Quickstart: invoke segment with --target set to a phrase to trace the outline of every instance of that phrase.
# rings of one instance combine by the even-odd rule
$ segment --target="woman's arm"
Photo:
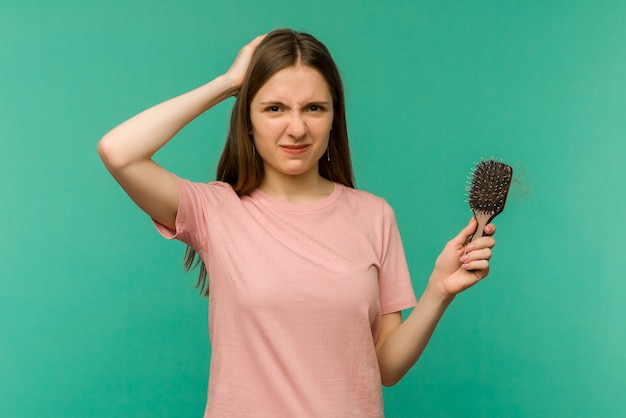
[[[173,228],[178,208],[178,186],[170,173],[152,160],[152,156],[182,129],[186,125],[201,114],[225,99],[237,93],[245,75],[253,52],[263,37],[260,36],[241,49],[234,63],[227,72],[208,83],[189,92],[151,107],[119,125],[105,135],[98,143],[98,152],[108,170],[135,203],[151,217],[168,227]]]
[[[470,287],[487,276],[489,272],[489,262],[495,242],[493,237],[487,236],[477,239],[466,246],[468,239],[476,229],[477,223],[474,218],[456,237],[449,241],[437,259],[434,269],[424,293],[407,319],[403,323],[400,311],[382,316],[379,336],[376,347],[382,382],[385,386],[391,386],[398,382],[418,360],[432,336],[439,321],[447,308],[457,294]],[[493,235],[495,228],[492,224],[485,226],[486,234]]]

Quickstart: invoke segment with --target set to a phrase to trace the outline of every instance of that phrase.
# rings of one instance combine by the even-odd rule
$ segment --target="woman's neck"
[[[267,173],[258,188],[265,193],[278,199],[293,203],[311,203],[322,199],[330,195],[334,189],[334,183],[322,177],[316,172],[309,175],[292,176],[275,173]]]

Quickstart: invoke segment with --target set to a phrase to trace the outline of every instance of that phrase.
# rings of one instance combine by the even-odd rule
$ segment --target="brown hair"
[[[237,96],[232,110],[228,135],[217,169],[217,179],[230,184],[238,195],[247,195],[259,186],[263,177],[263,163],[258,154],[253,151],[253,141],[250,135],[251,128],[250,109],[251,101],[263,85],[278,71],[298,64],[308,66],[318,71],[324,78],[328,85],[333,101],[333,119],[328,148],[328,157],[324,156],[319,161],[319,172],[321,176],[331,181],[340,183],[351,188],[355,187],[348,140],[343,84],[338,69],[327,48],[312,35],[287,29],[279,29],[269,33],[258,46],[253,55],[245,78]],[[192,270],[202,261],[191,247],[186,248],[184,263],[185,270]],[[204,294],[208,295],[206,264],[202,263],[197,285]]]

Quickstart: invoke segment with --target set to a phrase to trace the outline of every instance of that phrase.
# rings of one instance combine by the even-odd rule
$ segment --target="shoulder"
[[[387,208],[391,209],[391,207],[385,198],[376,195],[370,192],[363,190],[355,189],[344,186],[339,186],[344,188],[343,193],[346,200],[363,206],[370,207],[374,209],[382,210],[387,207]]]
[[[394,210],[385,198],[376,195],[368,191],[355,189],[344,186],[340,186],[343,190],[344,201],[354,210],[367,216],[371,219],[382,218],[391,219],[395,218]]]
[[[177,176],[176,178],[178,183],[181,205],[188,206],[205,207],[214,210],[223,203],[229,201],[240,201],[239,197],[233,189],[230,184],[219,181],[211,181],[207,183],[199,182],[181,178]]]
[[[187,179],[175,176],[180,187],[182,192],[191,192],[207,194],[221,194],[225,195],[230,194],[236,194],[230,184],[224,182],[218,181],[200,182]]]

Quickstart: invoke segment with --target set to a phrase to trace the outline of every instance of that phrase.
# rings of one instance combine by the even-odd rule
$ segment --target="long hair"
[[[336,65],[325,45],[309,34],[288,29],[279,29],[269,33],[257,47],[252,57],[246,76],[238,93],[232,111],[227,139],[217,167],[216,179],[230,184],[235,192],[240,196],[249,194],[259,186],[264,175],[262,159],[253,150],[253,140],[250,134],[251,130],[250,106],[252,100],[260,89],[274,74],[283,69],[297,65],[308,66],[318,71],[324,78],[328,85],[333,102],[334,115],[329,139],[328,154],[319,159],[318,169],[321,176],[331,181],[340,183],[353,189],[355,185],[348,140],[343,83]],[[209,292],[206,267],[193,248],[187,247],[184,259],[185,270],[191,270],[201,263],[197,286],[206,296]]]

